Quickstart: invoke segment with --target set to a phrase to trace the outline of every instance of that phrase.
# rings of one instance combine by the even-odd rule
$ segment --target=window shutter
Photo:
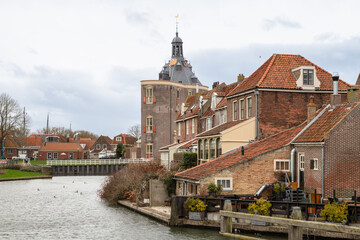
[[[155,134],[156,130],[156,127],[154,125],[153,127],[153,131]]]
[[[156,103],[156,98],[157,97],[153,96],[153,103]]]
[[[146,133],[146,126],[144,126],[144,133]]]
[[[311,159],[310,162],[310,169],[314,169],[314,159]]]
[[[143,102],[145,105],[146,101],[146,97],[143,98]]]

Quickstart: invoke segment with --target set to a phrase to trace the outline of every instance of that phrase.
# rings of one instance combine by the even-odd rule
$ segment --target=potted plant
[[[202,200],[193,198],[187,198],[187,199],[184,204],[184,209],[189,212],[189,219],[194,220],[203,220],[204,218],[204,212],[206,208],[207,207]]]
[[[251,214],[255,214],[259,215],[268,216],[270,215],[270,210],[271,206],[272,206],[270,202],[266,201],[262,198],[253,203],[250,203],[248,208],[248,212]],[[252,224],[255,225],[263,225],[261,226],[269,225],[268,223],[259,221],[252,221]]]
[[[209,196],[216,196],[221,194],[222,190],[222,186],[221,184],[219,185],[214,184],[216,183],[211,183],[209,184],[207,189],[208,189]]]
[[[275,184],[273,189],[275,193],[275,197],[276,201],[279,201],[283,199],[283,195],[284,189],[285,189],[283,185],[279,183],[277,183]]]
[[[329,222],[336,223],[340,223],[345,225],[347,222],[348,210],[348,206],[346,203],[342,203],[340,204],[336,202],[332,202],[334,203],[328,203],[322,210],[320,214],[320,216],[324,219]]]

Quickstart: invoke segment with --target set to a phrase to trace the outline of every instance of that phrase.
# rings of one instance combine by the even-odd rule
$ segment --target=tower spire
[[[178,14],[175,16],[176,20],[176,36],[178,36],[178,22],[179,14]]]

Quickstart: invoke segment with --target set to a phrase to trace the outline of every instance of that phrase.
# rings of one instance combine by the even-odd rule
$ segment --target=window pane
[[[286,161],[285,164],[285,170],[289,170],[289,162]]]
[[[221,180],[217,180],[217,185],[220,185],[221,184]]]

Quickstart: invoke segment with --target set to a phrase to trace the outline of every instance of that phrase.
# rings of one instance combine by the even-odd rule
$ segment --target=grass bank
[[[27,172],[18,170],[8,169],[4,169],[5,173],[6,174],[0,174],[0,179],[9,178],[21,178],[34,177],[43,176],[47,176],[47,175],[40,172]]]
[[[31,165],[46,165],[46,160],[32,160],[31,163]]]

